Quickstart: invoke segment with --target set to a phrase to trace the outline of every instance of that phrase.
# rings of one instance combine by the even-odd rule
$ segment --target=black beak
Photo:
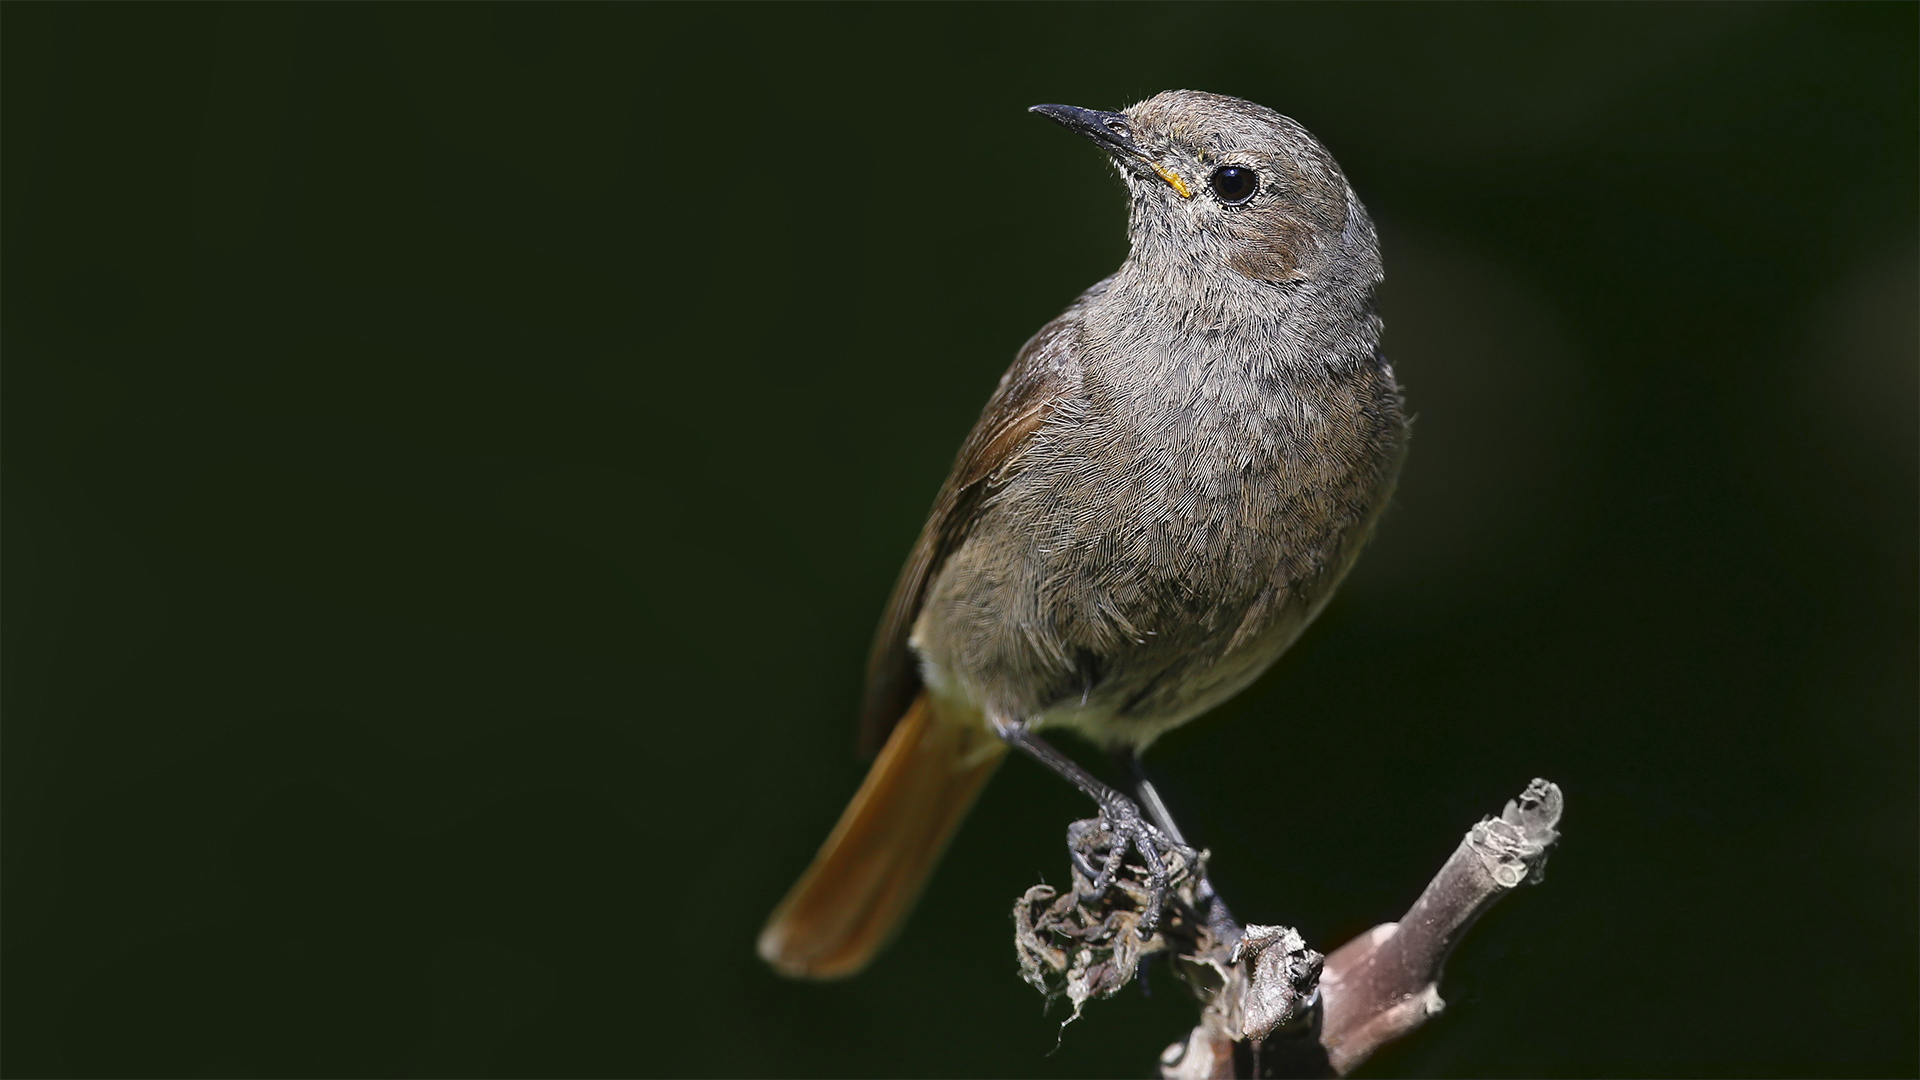
[[[1123,113],[1098,111],[1057,104],[1042,104],[1031,107],[1029,111],[1040,114],[1093,141],[1104,149],[1123,167],[1143,177],[1156,177],[1165,182],[1182,198],[1192,198],[1193,190],[1175,172],[1159,163],[1135,139],[1130,121]]]
[[[1148,157],[1134,140],[1130,123],[1124,114],[1116,112],[1103,112],[1059,104],[1040,104],[1030,108],[1030,112],[1042,115],[1081,135],[1091,139],[1117,158],[1144,163]]]

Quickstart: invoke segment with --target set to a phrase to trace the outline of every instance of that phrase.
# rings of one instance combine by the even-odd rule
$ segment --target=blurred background
[[[1544,886],[1520,891],[1477,928],[1448,970],[1445,1017],[1368,1065],[1369,1075],[1912,1075],[1920,1066],[1916,812],[1916,6],[1854,6],[21,6],[4,10],[5,702],[3,1071],[14,1076],[1148,1075],[1195,1009],[1164,977],[1067,1027],[1017,978],[1006,911],[1026,886],[1066,878],[1063,827],[1091,809],[1072,789],[1020,760],[995,779],[906,932],[864,977],[828,986],[781,982],[753,957],[753,936],[864,775],[852,734],[868,635],[952,455],[1017,346],[1125,254],[1122,189],[1096,151],[1023,110],[1040,101],[1115,109],[1172,86],[1239,94],[1298,118],[1332,148],[1381,226],[1387,345],[1417,417],[1408,468],[1376,542],[1318,626],[1253,691],[1160,744],[1148,761],[1242,919],[1296,925],[1323,950],[1403,911],[1468,826],[1542,775],[1566,789],[1565,839]]]

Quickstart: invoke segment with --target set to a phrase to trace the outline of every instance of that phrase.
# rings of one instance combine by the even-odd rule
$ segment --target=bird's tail
[[[771,915],[757,942],[760,956],[782,973],[794,977],[829,979],[855,974],[867,964],[907,915],[960,822],[1004,755],[1006,747],[982,723],[951,723],[939,717],[924,690],[895,727],[859,790],[805,873]]]

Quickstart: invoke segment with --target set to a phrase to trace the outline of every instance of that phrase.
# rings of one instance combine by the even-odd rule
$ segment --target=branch
[[[1339,947],[1328,960],[1321,986],[1325,999],[1325,1018],[1320,1039],[1335,1073],[1345,1076],[1384,1044],[1412,1032],[1444,1006],[1437,989],[1445,961],[1468,928],[1497,901],[1522,884],[1542,879],[1549,847],[1557,840],[1564,799],[1557,786],[1538,778],[1496,818],[1485,819],[1470,829],[1450,858],[1399,923],[1383,924]]]
[[[1171,1044],[1160,1057],[1163,1078],[1258,1076],[1345,1076],[1386,1043],[1410,1033],[1443,1008],[1437,987],[1445,961],[1464,933],[1492,904],[1525,882],[1540,880],[1564,802],[1557,786],[1537,779],[1500,814],[1476,824],[1400,922],[1377,926],[1322,958],[1290,927],[1250,926],[1231,943],[1207,923],[1197,891],[1205,865],[1174,864],[1172,900],[1161,928],[1143,942],[1134,931],[1148,895],[1139,868],[1129,867],[1106,896],[1095,899],[1080,866],[1101,866],[1110,840],[1098,821],[1076,822],[1068,833],[1075,854],[1074,888],[1063,896],[1044,884],[1028,891],[1015,906],[1016,941],[1024,977],[1049,996],[1069,999],[1076,1019],[1087,1001],[1118,993],[1148,956],[1167,951],[1173,968],[1203,1004],[1201,1020],[1185,1041]]]

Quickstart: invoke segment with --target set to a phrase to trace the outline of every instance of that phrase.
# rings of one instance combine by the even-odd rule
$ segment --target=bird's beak
[[[1042,104],[1031,107],[1029,111],[1046,117],[1077,133],[1089,138],[1104,149],[1122,165],[1142,174],[1155,176],[1168,184],[1183,198],[1192,198],[1192,191],[1179,175],[1153,159],[1134,138],[1131,123],[1123,113],[1098,111],[1058,104]]]

